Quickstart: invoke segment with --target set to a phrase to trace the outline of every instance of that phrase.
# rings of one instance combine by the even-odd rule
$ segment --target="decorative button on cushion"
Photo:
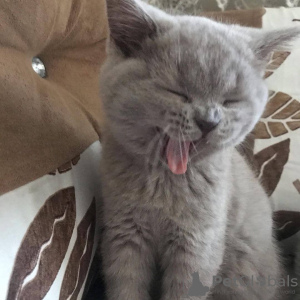
[[[33,69],[40,77],[45,78],[46,76],[46,68],[42,61],[37,57],[34,57],[32,60],[32,67]]]

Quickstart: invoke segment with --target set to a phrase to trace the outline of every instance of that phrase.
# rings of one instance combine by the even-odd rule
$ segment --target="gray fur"
[[[185,298],[192,283],[192,275],[198,271],[202,285],[211,287],[213,276],[220,274],[225,278],[239,275],[259,277],[279,277],[282,271],[272,233],[272,211],[268,198],[247,164],[235,149],[254,127],[262,113],[267,100],[267,89],[262,78],[263,70],[269,53],[296,35],[295,29],[285,30],[267,35],[262,32],[218,23],[199,17],[173,17],[141,2],[130,0],[109,0],[108,12],[112,34],[108,49],[109,55],[101,74],[101,89],[107,121],[103,132],[102,179],[104,197],[103,220],[104,231],[101,248],[108,300],[148,300],[155,267],[159,266],[162,273],[162,291],[161,300],[175,300]],[[183,175],[175,175],[168,169],[164,154],[166,135],[176,139],[194,141],[187,172]],[[224,292],[225,286],[219,285],[212,289],[209,295],[200,299],[244,300],[257,299],[283,299],[276,288],[256,287],[243,290],[239,288],[234,289],[235,294],[218,295],[218,291]],[[220,121],[217,127],[207,134],[203,133],[198,125],[199,120],[210,121],[216,119]],[[121,23],[123,32],[114,31]]]

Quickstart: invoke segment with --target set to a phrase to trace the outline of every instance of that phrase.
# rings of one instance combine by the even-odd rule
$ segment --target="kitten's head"
[[[108,48],[108,59],[102,71],[101,87],[106,115],[112,133],[124,149],[136,155],[144,156],[146,161],[153,154],[167,161],[171,171],[176,174],[181,174],[186,171],[189,158],[198,159],[203,155],[228,147],[233,147],[242,142],[245,137],[254,127],[263,112],[268,96],[268,92],[263,79],[264,69],[270,53],[298,35],[299,29],[288,29],[269,32],[230,25],[220,24],[206,18],[168,15],[157,9],[138,1],[130,0],[108,0],[108,14],[111,36]]]

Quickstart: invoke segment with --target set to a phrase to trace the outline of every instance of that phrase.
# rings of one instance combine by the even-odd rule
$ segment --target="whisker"
[[[189,134],[187,134],[190,139],[192,144],[193,144],[193,146],[197,152],[197,149],[196,149],[194,144]],[[184,139],[184,135],[181,126],[180,129],[183,139]],[[188,163],[191,163],[191,158],[189,154],[188,159]],[[189,150],[185,148],[185,151]],[[185,147],[186,147],[185,143],[184,146]],[[186,173],[185,176],[186,178]],[[187,181],[187,178],[186,179]]]
[[[182,174],[184,175],[184,178],[186,182],[188,182],[187,173]],[[184,140],[184,135],[181,127],[180,126],[180,131],[184,142]],[[186,146],[185,143],[184,143],[185,151],[189,150],[185,148],[187,147]],[[188,161],[190,164],[190,158],[188,155]]]
[[[198,154],[198,151],[193,141],[191,141],[191,143],[193,147],[197,154]]]
[[[179,127],[180,132],[182,137],[182,142],[184,142],[184,135],[181,127]],[[186,147],[185,150],[186,152]]]
[[[196,153],[193,153],[195,154],[191,156],[191,160],[198,156],[199,155],[201,151],[199,152],[197,149],[197,145],[201,142],[198,141],[195,146],[194,144],[195,149],[196,147],[195,151],[196,149]]]
[[[191,143],[193,147],[196,152],[197,154],[198,152],[198,151],[193,140],[192,140],[190,135],[188,134],[187,134],[191,141]]]
[[[180,126],[180,131],[184,142],[185,139],[184,138],[184,135],[181,127]],[[194,148],[195,146],[189,134],[186,133],[190,139],[192,144],[193,144]],[[185,151],[189,149],[186,149],[186,144],[184,144],[185,148]],[[195,150],[197,150],[196,148]]]
[[[178,134],[179,140],[179,144],[181,159],[181,163],[183,166],[183,156],[181,144],[183,141],[181,141],[181,139],[180,134]]]
[[[195,144],[191,137],[188,133],[186,133],[190,140],[194,150],[195,150],[196,153],[192,156],[189,156],[188,160],[189,162],[190,163],[195,156],[199,154],[199,153]]]

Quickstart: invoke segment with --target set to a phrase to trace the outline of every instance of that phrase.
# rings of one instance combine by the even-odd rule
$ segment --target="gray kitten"
[[[108,13],[111,37],[108,47],[108,58],[102,70],[101,89],[107,121],[103,132],[102,179],[104,197],[103,218],[103,236],[101,248],[108,300],[151,300],[150,288],[157,266],[161,275],[161,300],[172,300],[188,298],[193,276],[197,272],[202,285],[211,289],[202,299],[282,299],[277,288],[264,284],[251,283],[253,278],[268,281],[269,276],[277,280],[282,275],[277,250],[272,235],[272,212],[268,198],[247,164],[235,149],[254,127],[263,112],[267,99],[268,92],[263,79],[264,68],[270,52],[294,38],[300,31],[293,28],[270,32],[222,24],[200,17],[172,16],[137,0],[108,0]],[[229,284],[228,281],[243,277],[243,282]],[[228,280],[222,284],[219,278]]]

